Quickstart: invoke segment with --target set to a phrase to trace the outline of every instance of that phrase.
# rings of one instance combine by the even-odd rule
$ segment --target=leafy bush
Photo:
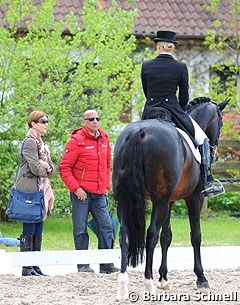
[[[188,214],[188,210],[186,204],[184,200],[179,200],[175,202],[172,209],[172,215],[184,215]]]
[[[64,185],[59,176],[60,175],[56,175],[52,180],[51,183],[53,190],[55,198],[54,209],[54,216],[58,217],[67,216],[71,215],[71,205],[69,191],[65,185]]]
[[[212,211],[218,212],[221,211],[240,212],[240,193],[238,192],[230,192],[220,196],[213,197],[208,200],[208,208]]]
[[[0,219],[4,219],[5,217],[5,212],[8,200],[8,197],[9,191],[13,184],[15,173],[16,168],[17,170],[17,147],[9,141],[5,141],[0,143],[0,166],[1,170],[0,179]]]
[[[240,212],[240,193],[238,192],[228,192],[221,196],[211,197],[208,198],[208,207],[209,211],[218,212]],[[172,212],[173,215],[184,215],[188,214],[188,210],[184,200],[178,200],[180,201],[176,201],[173,207]]]

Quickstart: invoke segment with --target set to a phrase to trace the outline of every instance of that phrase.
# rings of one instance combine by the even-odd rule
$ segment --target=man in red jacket
[[[72,207],[73,232],[75,247],[76,250],[84,250],[88,249],[89,239],[87,228],[87,222],[90,211],[99,228],[98,241],[98,249],[111,249],[113,245],[113,234],[109,212],[106,199],[106,195],[110,189],[110,172],[111,156],[109,136],[105,131],[99,128],[99,122],[100,118],[95,110],[89,110],[83,113],[84,127],[73,131],[60,161],[59,169],[61,178],[70,191]],[[110,273],[120,271],[112,264],[100,264],[100,273]],[[94,272],[87,264],[78,264],[78,272]]]

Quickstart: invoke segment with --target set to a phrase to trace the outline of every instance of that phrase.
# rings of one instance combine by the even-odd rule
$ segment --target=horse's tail
[[[145,134],[144,129],[130,132],[126,138],[125,142],[122,145],[120,152],[118,168],[117,180],[116,182],[114,195],[120,210],[120,215],[126,227],[128,236],[128,264],[134,267],[138,265],[139,259],[142,264],[143,258],[143,254],[145,246],[145,221],[146,199],[146,191],[144,179],[144,169],[142,145],[142,141]]]

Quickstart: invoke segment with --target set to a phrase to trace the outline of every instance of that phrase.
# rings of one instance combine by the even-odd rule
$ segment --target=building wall
[[[227,65],[234,64],[235,57],[231,53],[226,51],[219,53],[215,51],[211,51],[205,48],[201,47],[189,48],[186,45],[175,52],[178,59],[186,63],[188,67],[189,72],[190,84],[190,99],[195,98],[193,97],[209,94],[211,88],[210,88],[211,66],[215,64]]]

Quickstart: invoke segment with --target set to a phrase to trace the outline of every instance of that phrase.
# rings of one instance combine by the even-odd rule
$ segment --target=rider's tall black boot
[[[199,150],[201,154],[202,163],[201,164],[201,170],[204,184],[204,188],[203,192],[204,196],[213,196],[225,193],[224,187],[220,184],[218,186],[213,183],[214,182],[211,173],[211,168],[210,149],[209,140],[205,139],[203,145],[199,146]]]
[[[20,250],[21,252],[25,252],[32,251],[33,245],[33,237],[31,236],[25,236],[21,235],[20,238]],[[39,274],[34,270],[32,266],[23,266],[22,269],[22,276],[39,276]]]
[[[42,236],[33,236],[33,251],[41,251],[42,240]],[[46,274],[42,273],[42,272],[39,266],[33,266],[33,268],[38,274],[42,276],[46,276]]]

